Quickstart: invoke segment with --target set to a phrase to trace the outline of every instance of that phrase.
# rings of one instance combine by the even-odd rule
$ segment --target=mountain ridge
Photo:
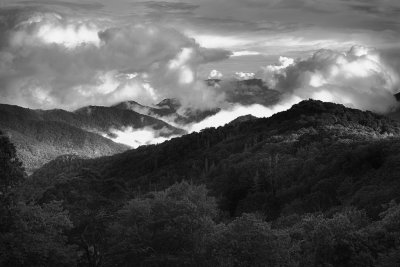
[[[232,215],[240,213],[253,195],[254,179],[261,179],[259,187],[270,200],[271,218],[295,208],[296,196],[301,195],[310,202],[314,190],[321,190],[315,184],[325,179],[336,180],[335,175],[341,175],[333,189],[337,190],[350,174],[366,181],[351,188],[352,192],[349,196],[337,191],[322,202],[320,209],[327,209],[346,201],[354,201],[355,205],[363,207],[362,203],[352,197],[362,194],[370,176],[362,176],[366,173],[381,173],[390,183],[398,173],[393,166],[400,163],[389,156],[400,151],[400,123],[380,115],[348,108],[341,105],[313,100],[307,100],[295,105],[290,109],[276,114],[268,118],[253,119],[216,128],[209,128],[197,133],[193,133],[156,145],[144,146],[108,157],[77,161],[77,168],[68,171],[68,165],[59,164],[58,172],[71,179],[82,172],[93,171],[101,180],[124,184],[123,188],[131,188],[123,194],[129,195],[147,191],[163,189],[178,181],[189,180],[195,183],[205,183],[220,200],[221,207]],[[369,210],[376,217],[380,206],[387,198],[397,196],[397,185],[387,189]],[[57,175],[54,169],[48,171],[44,168],[32,176],[36,179],[48,179]],[[298,211],[307,212],[319,205],[318,201],[298,207]],[[271,175],[279,177],[279,184],[270,183]],[[393,168],[392,173],[387,173],[387,168]]]
[[[25,198],[40,204],[61,203],[73,222],[74,228],[68,233],[71,240],[85,250],[88,244],[80,242],[82,237],[101,248],[104,256],[109,258],[110,266],[114,265],[122,245],[139,261],[154,260],[153,254],[147,254],[148,240],[156,247],[163,264],[166,246],[187,232],[192,237],[193,222],[205,222],[194,236],[193,251],[198,249],[198,241],[205,239],[201,258],[214,259],[231,243],[250,248],[259,247],[258,236],[277,235],[273,238],[286,246],[274,246],[269,237],[263,244],[268,247],[281,248],[283,252],[294,251],[294,266],[318,265],[322,261],[313,254],[324,250],[333,257],[323,257],[324,262],[331,266],[359,263],[355,266],[381,266],[373,264],[391,256],[397,246],[400,193],[400,124],[384,116],[348,108],[341,105],[312,100],[307,100],[295,105],[290,109],[266,118],[239,121],[216,128],[209,128],[155,145],[144,146],[115,155],[93,159],[84,159],[74,156],[62,156],[48,163],[30,176],[20,194]],[[198,217],[211,207],[213,216],[205,220]],[[140,244],[140,255],[130,244]],[[204,262],[200,266],[219,266],[218,261],[211,265]],[[245,233],[256,231],[253,239]],[[186,251],[186,242],[178,247]],[[169,255],[176,255],[176,250],[172,249]],[[160,240],[168,240],[158,247]],[[227,237],[221,239],[221,230]],[[207,251],[216,252],[208,257]],[[182,231],[182,223],[188,227]],[[109,243],[116,245],[110,249]],[[233,251],[230,257],[236,257]]]
[[[12,141],[17,146],[18,155],[24,163],[25,167],[29,173],[41,166],[45,163],[63,154],[76,154],[81,156],[96,157],[114,154],[122,152],[130,147],[114,142],[110,139],[114,136],[113,130],[123,130],[129,127],[136,129],[140,129],[148,127],[159,132],[160,136],[165,137],[184,134],[185,131],[170,125],[163,121],[133,111],[107,107],[93,106],[85,107],[73,112],[58,109],[50,110],[42,110],[38,109],[34,110],[13,105],[0,104],[0,128],[10,135]]]

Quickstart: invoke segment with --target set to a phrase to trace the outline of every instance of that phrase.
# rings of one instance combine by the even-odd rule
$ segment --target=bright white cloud
[[[212,70],[209,75],[208,78],[209,79],[221,79],[223,76],[223,74],[217,70]]]
[[[114,137],[111,137],[107,135],[103,136],[109,138],[115,142],[127,145],[133,148],[136,148],[140,146],[145,145],[158,144],[166,141],[171,139],[176,136],[163,137],[163,136],[159,135],[166,131],[164,130],[158,131],[148,127],[140,129],[135,129],[131,127],[127,127],[127,128],[119,130],[113,129],[110,130]]]
[[[274,65],[269,65],[265,67],[261,67],[261,69],[255,76],[264,80],[269,88],[275,88],[277,83],[278,79],[276,79],[277,75],[283,75],[285,69],[294,63],[294,59],[282,56],[280,56],[279,59],[279,63]]]
[[[234,74],[234,78],[238,80],[246,80],[253,79],[255,77],[255,73],[243,72],[237,72]]]
[[[234,57],[245,56],[255,56],[260,55],[260,53],[256,51],[251,51],[245,50],[243,51],[239,51],[233,52],[232,56]]]
[[[222,126],[238,117],[250,114],[256,117],[268,117],[276,113],[287,109],[299,102],[310,98],[330,102],[340,103],[350,107],[379,112],[386,112],[398,105],[393,95],[399,84],[398,76],[385,63],[375,50],[362,47],[352,47],[348,52],[344,53],[331,50],[320,50],[307,59],[295,61],[291,58],[279,57],[279,64],[264,67],[257,76],[263,78],[266,83],[283,93],[282,97],[278,104],[268,107],[257,105],[244,106],[240,105],[234,105],[188,128],[189,131],[199,131],[205,128]]]
[[[202,46],[208,48],[222,48],[229,49],[237,47],[241,47],[251,43],[251,41],[235,36],[210,35],[206,34],[198,34],[191,32],[187,32],[188,35],[191,36],[196,39],[197,42]]]
[[[201,84],[197,78],[197,67],[201,64],[226,58],[230,55],[227,50],[202,48],[192,39],[173,29],[151,24],[136,24],[111,28],[104,26],[100,27],[92,22],[54,13],[22,10],[0,18],[0,34],[2,38],[0,49],[0,95],[4,103],[10,103],[35,108],[55,108],[74,109],[86,105],[108,105],[127,100],[136,100],[145,104],[157,102],[165,98],[179,98],[183,104],[197,107],[218,105],[216,101],[223,101],[224,96]]]
[[[332,50],[319,50],[310,57],[303,60],[294,61],[286,58],[281,58],[279,65],[265,67],[257,76],[262,77],[269,86],[289,95],[294,95],[303,99],[311,98],[339,103],[352,107],[365,110],[370,110],[378,112],[387,112],[394,108],[397,104],[393,95],[398,87],[399,83],[398,75],[382,60],[376,50],[363,47],[355,46],[345,53]]]
[[[10,39],[9,41],[11,46],[23,47],[29,45],[54,44],[62,45],[68,48],[73,48],[80,45],[89,44],[100,45],[100,40],[98,34],[100,30],[95,24],[91,23],[69,20],[56,13],[34,13],[31,17],[17,24],[11,32]]]
[[[190,126],[186,129],[190,132],[196,131],[197,132],[203,129],[213,127],[217,127],[222,126],[241,116],[249,115],[249,114],[259,118],[264,117],[269,117],[278,112],[284,111],[288,109],[293,105],[301,101],[302,99],[298,97],[288,97],[282,102],[277,104],[270,107],[266,107],[258,104],[250,105],[251,106],[234,105],[227,109],[223,110],[216,114],[207,118],[200,122]]]

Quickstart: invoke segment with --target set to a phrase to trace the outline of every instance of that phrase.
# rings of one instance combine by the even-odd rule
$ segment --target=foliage
[[[26,181],[16,183],[13,200],[3,207],[1,221],[4,235],[12,236],[6,241],[17,248],[17,253],[5,255],[4,259],[25,259],[20,265],[26,264],[29,260],[38,265],[54,264],[51,255],[59,255],[60,265],[77,264],[81,266],[329,266],[396,266],[399,260],[400,236],[400,167],[400,125],[380,115],[346,108],[339,105],[310,100],[299,103],[289,110],[265,119],[252,119],[184,136],[159,145],[143,147],[114,156],[95,159],[82,159],[65,156],[44,166]],[[38,218],[44,218],[54,231],[44,231]],[[46,239],[58,251],[54,252],[41,241]],[[25,230],[10,230],[19,225],[29,225]],[[40,252],[31,246],[35,241],[41,247]],[[55,222],[47,214],[55,214]]]
[[[128,266],[134,262],[139,265],[152,266],[193,266],[202,260],[202,243],[205,235],[213,230],[214,223],[212,219],[216,217],[217,213],[215,200],[207,196],[207,192],[204,186],[193,186],[184,182],[172,186],[164,191],[148,193],[148,195],[131,200],[118,212],[118,220],[110,226],[111,245],[109,262],[121,266]]]
[[[310,100],[295,105],[289,110],[265,119],[255,119],[227,125],[216,129],[207,129],[199,133],[194,133],[157,145],[141,147],[115,156],[89,160],[82,160],[72,172],[68,164],[45,166],[32,177],[56,176],[58,172],[69,178],[79,175],[80,170],[93,169],[101,174],[102,179],[120,181],[126,184],[133,194],[165,189],[172,184],[184,180],[191,180],[197,183],[205,183],[218,198],[219,207],[233,216],[246,212],[263,212],[270,220],[295,212],[300,214],[309,212],[324,211],[342,205],[350,205],[367,210],[368,215],[377,219],[382,210],[382,205],[392,200],[399,200],[400,184],[397,178],[400,173],[400,159],[397,155],[400,151],[400,124],[387,118],[372,113],[346,108],[340,105]]]
[[[21,198],[20,191],[25,184],[25,174],[21,163],[16,155],[15,148],[9,141],[8,137],[0,134],[0,159],[1,163],[0,168],[1,180],[0,213],[0,266],[74,266],[76,260],[74,246],[67,244],[67,238],[64,231],[72,228],[72,224],[68,216],[68,211],[63,210],[60,202],[50,202],[45,204],[39,205],[35,203],[28,203]]]
[[[210,261],[211,266],[295,266],[294,257],[296,250],[296,245],[291,243],[290,237],[286,231],[273,230],[268,223],[253,214],[245,214],[226,225],[222,224],[218,226],[215,232],[208,238],[210,243],[208,246],[209,253],[208,257]]]
[[[40,206],[38,205],[20,203],[10,208],[12,226],[6,231],[1,231],[0,236],[0,266],[74,266],[76,258],[75,254],[74,247],[67,244],[66,236],[62,234],[64,230],[70,229],[72,224],[68,217],[68,213],[62,210],[60,203],[54,202]]]
[[[21,183],[24,178],[24,173],[21,161],[17,158],[15,146],[10,142],[8,137],[6,136],[0,130],[0,199],[6,198],[11,188]]]

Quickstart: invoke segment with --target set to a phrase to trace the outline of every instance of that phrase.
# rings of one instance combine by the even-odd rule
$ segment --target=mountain
[[[168,134],[162,134],[162,136],[178,135],[185,134],[184,130],[171,126],[165,122],[147,115],[141,114],[133,110],[111,107],[89,106],[80,109],[74,112],[78,117],[79,122],[82,123],[81,127],[87,127],[89,130],[94,131],[92,130],[109,133],[111,128],[119,130],[124,128],[131,127],[136,129],[140,129],[145,127],[149,127],[155,130],[165,129]]]
[[[263,80],[255,78],[250,79],[238,80],[234,79],[230,80],[210,79],[206,80],[205,82],[207,86],[214,87],[218,88],[219,91],[223,91],[227,102],[239,104],[244,105],[249,105],[258,104],[266,106],[272,105],[277,103],[280,99],[281,93],[275,90],[270,89]]]
[[[169,99],[165,99],[153,107],[145,106],[138,103],[134,101],[128,101],[122,102],[113,106],[113,107],[124,110],[131,110],[136,112],[142,114],[157,118],[164,119],[168,119],[172,121],[185,123],[185,118],[177,113],[180,106],[179,102],[177,100]]]
[[[138,103],[134,101],[130,101],[122,102],[112,107],[124,110],[131,110],[135,112],[153,117],[162,120],[169,122],[173,122],[174,124],[183,125],[199,122],[210,116],[214,115],[220,111],[220,109],[216,108],[208,110],[197,110],[189,108],[185,108],[181,110],[182,106],[178,99],[164,99],[153,107],[145,106]]]
[[[90,160],[82,160],[72,172],[67,165],[59,164],[58,173],[63,173],[64,177],[73,177],[80,174],[80,170],[90,170],[111,183],[121,183],[132,190],[117,195],[131,194],[137,190],[144,191],[165,188],[177,181],[191,180],[197,183],[206,183],[215,195],[220,196],[220,206],[231,214],[239,214],[245,210],[271,209],[269,216],[275,218],[280,215],[296,210],[301,213],[328,209],[348,203],[368,209],[372,216],[377,216],[382,204],[391,199],[399,197],[400,158],[396,158],[400,151],[400,124],[386,117],[369,112],[364,112],[335,104],[309,100],[295,105],[289,110],[276,114],[269,118],[244,120],[215,129],[213,128],[176,138],[161,144],[142,147],[109,157]],[[54,168],[46,170],[46,166],[32,176],[38,179],[56,175]],[[363,202],[366,194],[373,191],[375,195],[375,202],[369,206]],[[265,207],[262,200],[253,195],[260,190],[263,198],[269,199]]]
[[[24,222],[42,222],[47,225],[49,216],[44,216],[39,220],[28,212],[30,208],[39,211],[62,204],[63,210],[53,208],[51,212],[61,218],[71,219],[69,231],[53,231],[66,236],[56,240],[66,240],[77,248],[77,253],[70,253],[83,266],[94,266],[99,261],[105,266],[130,266],[132,262],[145,266],[362,266],[396,266],[399,258],[398,248],[400,204],[400,123],[376,114],[347,108],[341,105],[309,100],[295,105],[290,109],[263,119],[245,117],[221,127],[205,129],[199,133],[193,133],[156,145],[144,146],[115,155],[93,159],[84,159],[77,156],[62,156],[46,164],[27,179],[15,194],[21,199],[36,206],[19,206],[11,212],[20,212]],[[27,238],[34,233],[42,233],[46,227],[31,228],[37,224],[27,223],[20,235]],[[16,161],[12,161],[5,166],[14,166]],[[26,246],[14,245],[17,249]],[[66,247],[58,245],[58,250]]]
[[[82,108],[73,112],[58,109],[52,110],[33,110],[17,106],[1,104],[0,107],[0,129],[4,130],[10,137],[12,142],[16,145],[19,157],[23,162],[26,169],[29,172],[41,166],[45,163],[61,155],[68,154],[73,154],[88,158],[110,155],[124,151],[129,148],[124,145],[115,143],[109,139],[115,137],[114,130],[118,130],[123,131],[129,127],[136,129],[150,128],[161,136],[166,137],[184,134],[185,131],[172,126],[160,120],[129,110],[112,107],[91,106]],[[111,138],[103,137],[107,136]]]
[[[247,121],[256,119],[258,118],[254,116],[249,114],[250,115],[247,115],[241,116],[235,119],[228,123],[231,124],[237,124]]]
[[[178,99],[164,99],[155,106],[160,107],[158,108],[163,109],[170,110],[172,112],[174,112],[178,110],[181,106],[181,105]]]
[[[269,89],[265,83],[260,79],[254,79],[238,80],[231,80],[211,79],[205,80],[205,85],[212,87],[218,87],[220,91],[225,92],[226,101],[233,104],[248,105],[258,104],[268,106],[277,103],[279,100],[281,95],[278,91]],[[220,108],[215,108],[203,110],[199,110],[188,107],[183,108],[178,99],[165,99],[152,107],[143,105],[133,101],[127,101],[116,104],[112,107],[124,110],[130,110],[141,114],[146,115],[178,125],[185,125],[199,122],[210,116],[214,115],[220,111]]]
[[[235,81],[232,87],[234,89],[227,94],[227,101],[234,103],[239,103],[243,105],[262,104],[260,105],[268,106],[274,104],[278,102],[281,95],[279,91],[269,89],[265,83],[260,79],[249,79],[243,80]]]
[[[113,106],[113,107],[117,108],[122,109],[132,110],[142,114],[154,115],[162,117],[167,116],[174,115],[180,106],[178,100],[172,99],[165,99],[153,107],[145,106],[138,103],[134,101],[128,101],[122,102]]]

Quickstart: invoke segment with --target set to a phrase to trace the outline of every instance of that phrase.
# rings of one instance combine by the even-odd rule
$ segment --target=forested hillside
[[[204,119],[219,112],[221,109],[217,108],[207,110],[199,110],[188,108],[183,108],[180,102],[176,99],[165,99],[153,107],[145,106],[138,103],[134,101],[128,101],[120,103],[114,106],[113,107],[125,110],[131,110],[137,112],[141,114],[145,114],[153,117],[163,119],[167,121],[172,121],[180,125],[183,125],[196,122],[199,122]]]
[[[58,224],[59,233],[68,238],[54,247],[56,255],[75,249],[78,255],[68,262],[62,257],[57,258],[59,266],[198,266],[397,266],[399,262],[400,210],[398,203],[400,196],[400,124],[385,117],[333,104],[310,100],[295,105],[289,110],[265,119],[250,118],[217,128],[208,129],[168,141],[162,144],[142,147],[113,156],[96,159],[81,159],[77,157],[61,157],[47,164],[15,188],[14,196],[43,210],[53,203],[63,203],[56,209],[71,222],[68,227]],[[54,259],[46,249],[25,255],[22,244],[6,241],[1,248],[3,263],[14,263],[20,254],[46,262]],[[16,249],[11,252],[4,248],[11,245]],[[14,209],[16,219],[21,211]]]
[[[82,168],[91,169],[101,174],[102,178],[123,183],[128,195],[143,191],[163,189],[177,181],[190,180],[199,183],[206,183],[213,192],[220,197],[220,205],[232,215],[237,215],[249,207],[255,210],[269,210],[272,220],[282,213],[322,211],[348,203],[362,207],[368,207],[371,216],[376,216],[381,211],[380,205],[396,196],[398,165],[396,154],[400,147],[398,143],[400,124],[385,117],[368,112],[362,112],[339,105],[309,100],[294,106],[289,110],[265,119],[253,119],[239,123],[235,123],[216,129],[209,129],[181,137],[159,145],[143,147],[110,157],[81,162]],[[371,197],[372,192],[375,197],[374,203],[365,203],[364,196]],[[39,172],[46,177],[46,166]],[[51,167],[50,176],[57,175]],[[72,178],[79,171],[74,168]],[[58,171],[63,172],[62,165]]]
[[[128,149],[128,146],[115,143],[101,135],[108,135],[112,136],[112,130],[122,130],[128,127],[136,129],[140,129],[148,127],[160,132],[160,136],[167,137],[171,135],[179,135],[185,133],[185,131],[174,127],[160,120],[129,110],[124,110],[117,108],[92,106],[83,108],[74,112],[70,112],[62,110],[34,110],[8,105],[0,105],[0,129],[8,133],[12,141],[17,146],[17,152],[25,167],[30,172],[57,157],[66,154],[73,154],[88,158],[104,156],[119,153]]]
[[[31,172],[37,168],[61,155],[68,154],[74,154],[87,158],[97,157],[119,153],[129,149],[127,146],[115,143],[112,141],[99,135],[85,131],[75,127],[72,127],[66,124],[55,122],[35,122],[33,121],[26,124],[27,128],[25,128],[21,131],[17,131],[9,128],[4,128],[7,133],[16,145],[19,157],[22,161],[28,172]]]

